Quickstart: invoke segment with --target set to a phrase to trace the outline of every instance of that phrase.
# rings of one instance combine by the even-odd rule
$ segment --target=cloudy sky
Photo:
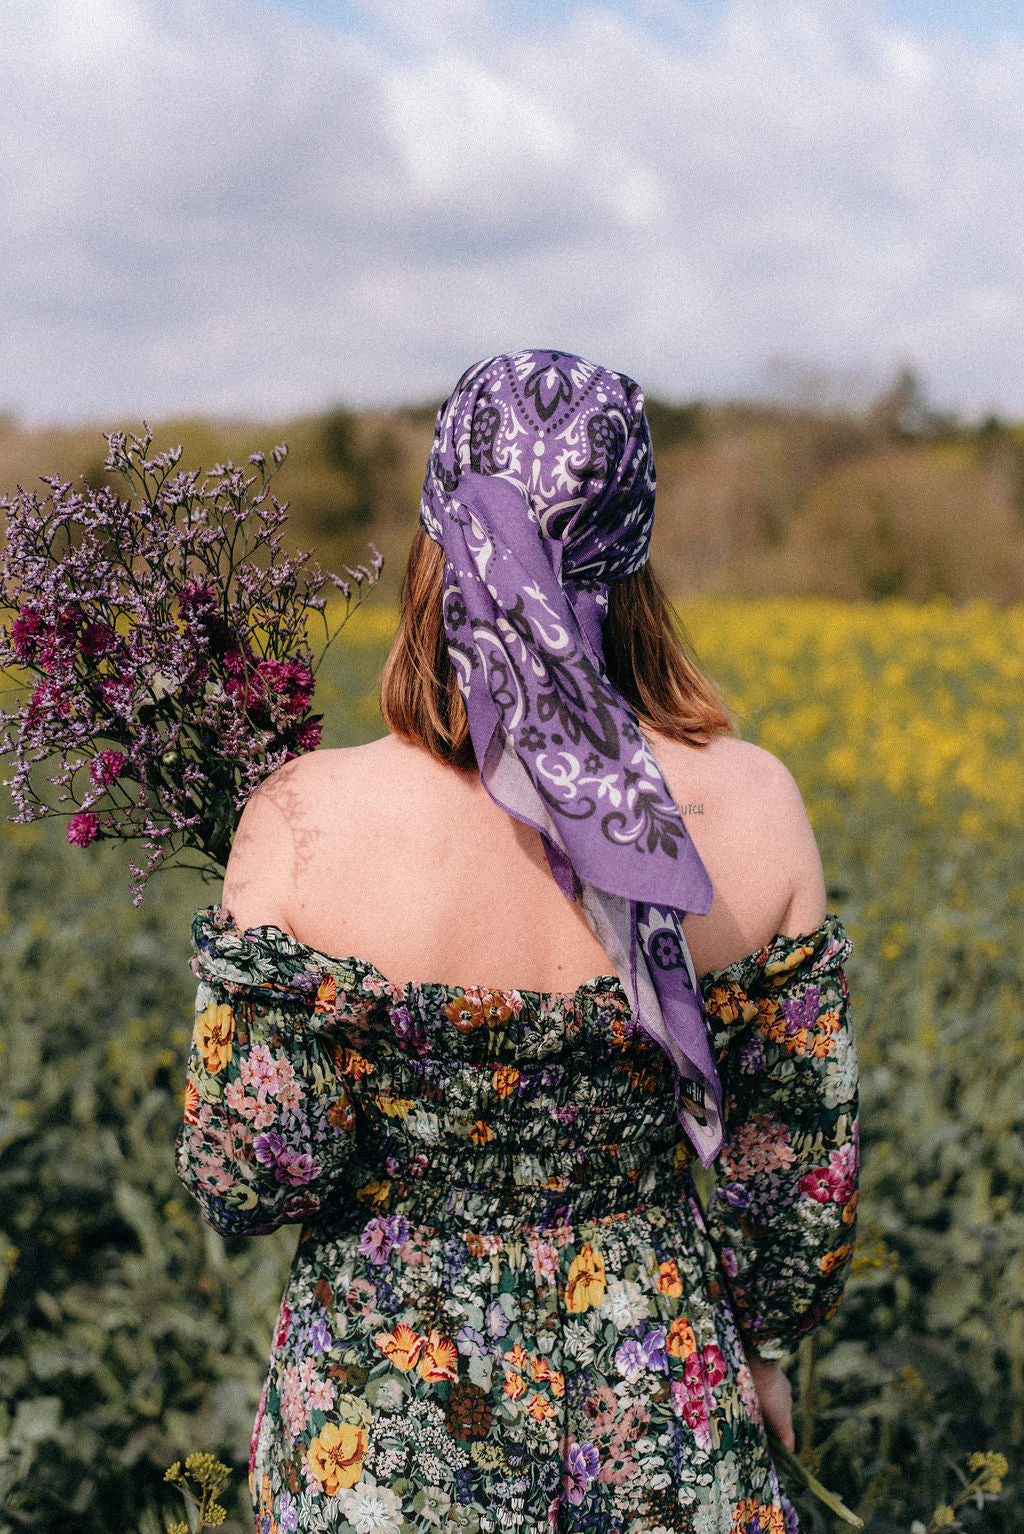
[[[868,393],[904,362],[917,368],[936,406],[1024,416],[1024,246],[1019,233],[1024,164],[1024,11],[1012,0],[322,0],[5,0],[0,118],[0,410],[24,422],[106,422],[133,412],[155,419],[183,410],[276,418],[337,403],[374,404],[439,398],[476,357],[525,345],[561,346],[634,374],[649,392],[677,399],[767,392]]]

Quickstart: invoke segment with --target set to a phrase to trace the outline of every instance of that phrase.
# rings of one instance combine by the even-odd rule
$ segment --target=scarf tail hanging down
[[[638,1024],[668,1055],[674,1067],[677,1117],[705,1166],[713,1161],[722,1144],[722,1096],[703,999],[681,925],[682,914],[709,910],[713,887],[634,713],[607,677],[601,635],[609,584],[646,562],[653,509],[653,475],[641,394],[631,381],[555,352],[490,359],[469,372],[440,411],[425,487],[420,522],[445,551],[443,609],[449,648],[484,786],[502,810],[540,832],[553,877],[567,897],[575,900],[611,960]],[[541,426],[529,407],[531,387],[543,405],[546,389],[566,406],[553,426]],[[539,493],[537,465],[549,447],[559,466]],[[595,488],[587,467],[599,447],[605,480]],[[529,472],[523,462],[529,448],[535,455]]]
[[[722,1143],[722,1089],[711,1049],[702,995],[677,909],[670,906],[655,908],[609,892],[579,878],[542,801],[535,800],[528,814],[525,795],[512,785],[525,770],[500,726],[496,725],[485,757],[481,779],[492,800],[507,813],[540,832],[551,873],[566,897],[578,901],[589,926],[607,953],[641,1029],[667,1053],[674,1067],[676,1114],[705,1166],[713,1162]],[[656,942],[659,963],[651,959],[652,940]]]

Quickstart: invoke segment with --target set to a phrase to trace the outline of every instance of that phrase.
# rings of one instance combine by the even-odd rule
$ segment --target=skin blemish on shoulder
[[[230,878],[225,881],[234,897],[265,884],[268,871],[276,863],[288,863],[289,897],[300,888],[314,855],[319,835],[310,815],[307,795],[296,780],[302,757],[281,767],[257,788],[246,807],[254,812],[243,816],[234,839],[229,870]]]

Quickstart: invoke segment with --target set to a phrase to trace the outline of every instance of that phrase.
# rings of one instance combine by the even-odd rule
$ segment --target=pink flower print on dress
[[[788,1167],[795,1159],[795,1153],[789,1142],[787,1127],[765,1115],[755,1114],[742,1126],[734,1137],[727,1141],[721,1157],[732,1177],[741,1180]]]
[[[333,1409],[335,1398],[335,1391],[330,1381],[324,1377],[315,1376],[310,1379],[307,1397],[308,1403],[311,1408],[328,1413]]]
[[[376,974],[366,973],[362,979],[362,987],[372,995],[378,997],[387,994],[393,994],[397,997],[402,994],[401,988],[392,986],[384,977]]]
[[[812,1169],[801,1178],[799,1188],[818,1203],[823,1204],[834,1201],[842,1202],[841,1191],[844,1185],[841,1175],[833,1167],[820,1167]]]
[[[671,1384],[671,1397],[674,1411],[687,1425],[693,1433],[698,1447],[705,1451],[711,1451],[712,1441],[706,1402],[702,1391],[696,1394],[691,1392],[689,1380],[673,1380]]]
[[[293,1079],[288,1081],[282,1081],[278,1088],[276,1095],[279,1105],[296,1110],[300,1108],[303,1100],[302,1091]]]
[[[267,1045],[254,1045],[242,1059],[240,1065],[241,1075],[246,1087],[256,1090],[260,1098],[276,1090],[278,1082],[277,1064]]]
[[[836,1202],[845,1203],[856,1189],[859,1166],[858,1148],[856,1139],[852,1139],[838,1148],[829,1152],[829,1167],[838,1180],[838,1185],[833,1196]]]
[[[308,1378],[308,1371],[311,1366],[311,1360],[303,1360],[299,1366],[289,1365],[284,1369],[281,1382],[281,1409],[286,1425],[293,1438],[298,1438],[307,1425],[309,1412],[307,1400]]]
[[[250,1120],[255,1112],[257,1105],[254,1099],[248,1097],[241,1082],[236,1079],[228,1083],[224,1093],[225,1102],[233,1113]]]
[[[725,1378],[726,1371],[724,1356],[716,1343],[707,1343],[701,1351],[701,1357],[706,1384],[713,1389],[718,1384]]]
[[[252,1113],[253,1126],[258,1130],[265,1129],[277,1119],[277,1109],[274,1103],[261,1098],[253,1102]]]
[[[553,1282],[557,1273],[558,1267],[557,1251],[551,1243],[531,1234],[527,1239],[533,1264],[534,1279]]]

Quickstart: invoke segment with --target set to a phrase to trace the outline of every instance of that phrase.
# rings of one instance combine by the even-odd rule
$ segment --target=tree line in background
[[[848,599],[949,597],[957,603],[982,597],[999,605],[1024,600],[1024,425],[990,417],[973,425],[929,408],[917,375],[904,369],[874,402],[858,410],[806,399],[794,404],[647,401],[658,472],[658,508],[652,558],[663,583],[673,594],[814,595]],[[396,599],[408,543],[416,524],[420,489],[436,408],[434,404],[385,412],[337,409],[284,422],[226,423],[184,418],[154,425],[154,448],[184,444],[183,467],[210,467],[229,458],[239,463],[272,438],[289,442],[290,453],[276,492],[290,503],[290,541],[314,550],[326,566],[363,562],[370,539],[385,553],[382,598]],[[0,420],[0,492],[32,486],[42,472],[103,482],[106,445],[98,428],[32,430]],[[110,421],[105,428],[138,429],[139,421]]]

